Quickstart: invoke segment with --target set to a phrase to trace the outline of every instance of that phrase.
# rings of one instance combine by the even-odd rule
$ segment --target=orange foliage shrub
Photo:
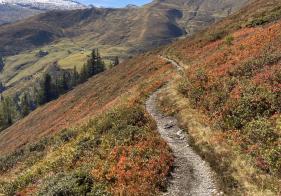
[[[156,137],[154,137],[140,141],[134,145],[126,146],[115,146],[108,157],[97,167],[93,169],[92,174],[94,177],[100,181],[109,182],[110,186],[110,191],[115,195],[146,195],[155,194],[165,187],[166,183],[166,177],[168,174],[172,164],[173,158],[168,149],[165,143]]]

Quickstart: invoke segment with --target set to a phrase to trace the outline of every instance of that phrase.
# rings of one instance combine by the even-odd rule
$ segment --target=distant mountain
[[[0,0],[0,4],[13,5],[21,6],[27,8],[43,10],[52,10],[57,9],[61,10],[72,9],[78,9],[85,8],[86,6],[76,1],[68,0]]]
[[[62,38],[74,38],[81,37],[92,40],[92,36],[99,45],[129,45],[130,48],[148,48],[171,42],[173,39],[192,34],[223,18],[234,12],[246,4],[250,0],[202,0],[198,1],[188,0],[156,0],[145,6],[134,9],[126,8],[121,9],[101,8],[94,8],[81,10],[63,11],[53,11],[10,25],[6,25],[0,29],[0,48],[2,55],[8,55],[17,53],[25,50],[42,46]],[[65,1],[71,5],[76,3],[70,1]],[[53,0],[54,2],[59,0]]]
[[[82,9],[86,8],[86,6],[78,2],[70,0],[0,0],[0,24],[10,23],[13,22],[24,19],[37,14],[51,10],[67,10]]]

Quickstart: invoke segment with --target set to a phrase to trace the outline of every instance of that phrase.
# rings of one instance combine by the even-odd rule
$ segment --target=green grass
[[[14,88],[10,88],[5,94],[10,96],[14,95],[17,91],[19,89],[25,88],[31,85],[36,79],[37,81],[47,69],[56,62],[57,62],[60,68],[65,69],[72,69],[76,65],[78,72],[86,61],[88,56],[93,48],[99,48],[102,56],[120,56],[125,55],[128,49],[126,47],[103,45],[97,45],[94,40],[87,38],[77,38],[76,40],[66,39],[51,44],[31,51],[27,51],[14,56],[10,56],[5,58],[5,67],[0,77],[0,81],[3,82],[6,87],[14,86]],[[49,54],[43,57],[38,57],[37,55],[40,50],[47,51]],[[106,65],[110,64],[110,60],[105,60]]]

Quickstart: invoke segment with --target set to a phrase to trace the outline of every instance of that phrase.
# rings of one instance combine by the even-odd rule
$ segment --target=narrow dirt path
[[[202,160],[200,156],[190,147],[188,135],[181,130],[178,126],[177,120],[173,117],[169,116],[165,116],[157,109],[156,102],[157,97],[160,92],[164,90],[165,86],[152,94],[149,98],[146,103],[146,108],[148,112],[155,120],[157,122],[158,130],[162,137],[168,144],[171,148],[174,154],[175,158],[174,166],[175,168],[172,174],[172,178],[168,187],[167,192],[163,195],[176,196],[209,196],[217,194],[217,190],[212,176],[212,172],[210,168],[206,162]],[[161,57],[176,66],[176,67],[179,72],[183,68],[174,61]]]

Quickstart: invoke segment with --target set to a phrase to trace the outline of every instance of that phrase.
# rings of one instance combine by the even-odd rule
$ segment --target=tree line
[[[15,121],[28,115],[28,114],[39,106],[49,102],[56,99],[61,95],[69,91],[79,84],[86,82],[90,78],[106,70],[105,64],[100,54],[98,49],[93,49],[91,54],[87,61],[83,66],[80,72],[78,72],[76,66],[70,71],[64,71],[58,76],[53,76],[49,73],[46,73],[39,83],[39,85],[33,89],[33,93],[28,93],[26,92],[19,95],[14,96],[13,98],[9,97],[5,97],[1,95],[0,100],[0,131],[12,125]],[[115,66],[119,64],[119,60],[117,56],[110,67]]]

